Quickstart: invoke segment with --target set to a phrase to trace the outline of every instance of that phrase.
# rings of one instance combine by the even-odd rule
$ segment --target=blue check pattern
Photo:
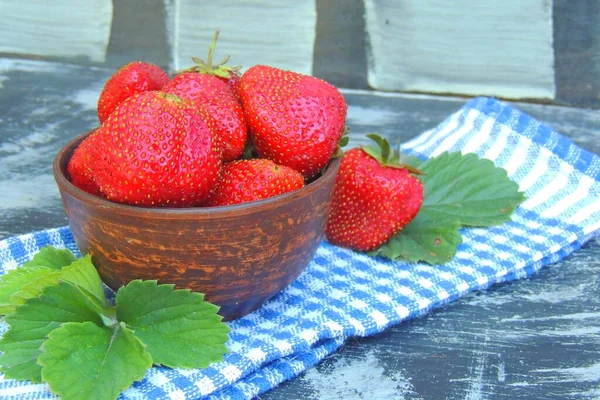
[[[350,337],[376,334],[395,324],[414,318],[473,291],[488,288],[494,284],[531,276],[542,267],[560,260],[600,233],[600,157],[578,147],[566,138],[510,105],[490,98],[474,98],[435,128],[422,134],[404,146],[404,150],[419,157],[428,157],[447,151],[473,152],[504,168],[526,194],[528,200],[514,212],[512,222],[486,229],[464,229],[462,243],[454,260],[443,266],[389,261],[370,257],[323,242],[306,270],[297,280],[254,313],[230,323],[230,352],[223,361],[202,370],[183,370],[155,367],[140,381],[121,394],[120,399],[250,399],[305,371],[339,348]],[[62,227],[11,238],[0,242],[0,273],[15,268],[31,258],[36,251],[48,244],[78,251],[68,228]],[[54,399],[46,386],[0,378],[0,399]]]

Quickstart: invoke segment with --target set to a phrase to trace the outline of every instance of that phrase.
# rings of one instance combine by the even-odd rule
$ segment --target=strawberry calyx
[[[336,150],[333,155],[332,158],[340,158],[344,154],[343,147],[347,146],[349,142],[350,138],[349,137],[350,130],[348,126],[344,126],[344,129],[341,137],[337,144]]]
[[[176,74],[182,73],[193,72],[207,74],[227,79],[232,77],[234,75],[240,75],[241,66],[232,66],[226,65],[230,58],[229,54],[220,62],[213,65],[213,58],[214,52],[220,31],[218,28],[214,34],[210,45],[206,62],[202,59],[197,57],[191,57],[192,60],[196,65],[178,72]]]
[[[366,136],[374,141],[377,146],[362,146],[362,150],[372,157],[376,159],[382,166],[399,169],[405,169],[414,174],[419,175],[423,174],[420,170],[413,166],[402,162],[403,156],[400,152],[400,147],[399,142],[393,150],[388,141],[377,134],[371,133],[366,135]]]

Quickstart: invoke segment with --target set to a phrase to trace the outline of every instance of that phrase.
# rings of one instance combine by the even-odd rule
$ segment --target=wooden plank
[[[600,0],[553,0],[553,21],[557,96],[557,102],[582,107],[600,108]]]
[[[313,72],[314,76],[321,78],[339,87],[359,89],[367,89],[367,58],[364,13],[364,0],[347,0],[343,1],[329,0],[317,0],[317,30],[315,43]]]
[[[91,0],[83,2],[76,2],[64,0],[49,2],[29,2],[17,0],[5,0],[0,3],[0,53],[7,53],[24,55],[47,56],[55,58],[70,58],[79,57],[96,62],[104,62],[109,41],[112,17],[112,0]]]
[[[107,66],[118,68],[131,61],[144,61],[153,63],[167,69],[172,65],[172,56],[167,27],[172,16],[167,13],[167,5],[165,0],[144,0],[144,7],[139,7],[139,0],[120,0],[114,2],[114,15],[107,53]]]
[[[175,61],[175,70],[192,66],[191,56],[198,56],[204,59],[214,30],[219,28],[221,32],[216,52],[215,61],[220,61],[225,55],[231,55],[231,65],[242,65],[245,69],[256,64],[266,64],[307,74],[312,73],[313,50],[316,33],[316,10],[315,1],[296,1],[292,2],[272,0],[267,1],[253,0],[230,2],[226,6],[219,2],[200,2],[192,0],[176,0],[175,5],[174,41]]]
[[[483,94],[509,98],[524,98],[553,99],[555,95],[552,38],[552,2],[547,0],[496,0],[492,1],[458,0],[450,2],[443,0],[365,0],[367,27],[372,53],[368,79],[371,86],[376,89],[438,93],[449,93],[473,95]]]

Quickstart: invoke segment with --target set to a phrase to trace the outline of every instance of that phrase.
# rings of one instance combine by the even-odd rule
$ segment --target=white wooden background
[[[552,0],[364,0],[368,56],[368,84],[376,90],[471,95],[486,95],[510,98],[554,99],[556,94],[552,29]],[[168,41],[171,53],[169,63],[173,70],[191,65],[190,56],[205,56],[212,33],[217,27],[222,31],[216,55],[217,60],[228,54],[233,54],[231,62],[247,67],[261,62],[308,74],[312,73],[317,14],[315,1],[239,0],[224,3],[190,0],[164,0]],[[80,57],[100,64],[106,59],[113,11],[112,0],[89,0],[74,2],[69,0],[39,1],[1,0],[0,5],[0,53],[21,54],[28,56]],[[349,36],[339,36],[339,41],[349,40]]]

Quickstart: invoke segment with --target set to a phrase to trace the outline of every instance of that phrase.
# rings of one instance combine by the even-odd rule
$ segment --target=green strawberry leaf
[[[451,153],[445,152],[422,163],[419,167],[423,174],[418,178],[422,181],[424,188],[424,200],[421,210],[439,215],[446,215],[454,217],[461,225],[486,227],[501,224],[510,220],[511,214],[517,206],[525,200],[524,194],[519,191],[518,184],[509,179],[505,170],[497,167],[490,160],[478,158],[476,154],[469,154],[463,155],[459,152]]]
[[[91,321],[99,325],[103,324],[97,305],[74,284],[66,282],[61,282],[56,285],[48,286],[43,290],[40,297],[28,299],[24,304],[16,308],[14,312],[7,315],[4,320],[9,324],[10,328],[0,340],[0,368],[7,378],[37,382],[41,382],[41,368],[37,363],[37,358],[41,354],[40,347],[49,333],[65,322],[78,322]]]
[[[95,267],[92,262],[90,255],[86,255],[61,270],[60,279],[64,281],[69,282],[77,286],[101,307],[106,307],[108,303],[106,298],[102,281]]]
[[[204,295],[186,290],[174,290],[174,285],[157,285],[156,281],[133,281],[117,293],[117,307],[111,306],[106,299],[101,280],[89,256],[73,261],[68,257],[64,257],[50,267],[45,267],[49,262],[37,257],[40,265],[33,263],[6,274],[0,281],[0,306],[10,311],[5,318],[10,327],[0,340],[0,370],[6,378],[36,382],[46,381],[54,392],[66,399],[92,398],[113,399],[136,380],[141,379],[152,364],[155,353],[157,363],[173,367],[204,367],[213,362],[220,361],[226,352],[229,328],[218,314],[218,307],[204,301]],[[45,249],[46,256],[53,254],[52,249]]]
[[[0,314],[7,314],[13,311],[17,305],[23,304],[26,299],[36,297],[40,294],[44,287],[58,283],[59,270],[65,266],[69,265],[77,259],[69,249],[59,249],[48,245],[39,250],[30,261],[27,262],[20,267],[5,274],[0,277]]]
[[[119,290],[116,296],[117,319],[127,324],[146,345],[155,363],[171,367],[194,368],[203,368],[214,362],[219,362],[228,350],[225,344],[228,339],[229,326],[221,322],[222,317],[217,314],[218,307],[204,301],[203,294],[186,290],[174,290],[174,285],[157,285],[157,281],[145,281],[135,280]]]
[[[21,268],[26,267],[41,266],[56,269],[60,269],[69,265],[77,259],[73,253],[67,249],[59,249],[49,245],[44,247],[29,261],[24,264]]]
[[[6,314],[14,311],[15,307],[24,303],[27,299],[39,296],[43,289],[48,286],[57,284],[59,279],[70,282],[80,287],[82,291],[95,300],[100,308],[105,307],[107,302],[101,280],[95,268],[91,262],[91,257],[88,255],[73,262],[59,270],[48,267],[31,265],[27,267],[23,266],[7,273],[0,277],[0,314]],[[52,253],[52,248],[45,247],[42,252],[47,255]],[[63,261],[58,260],[61,265],[69,259],[63,257]],[[40,260],[37,256],[33,259]],[[58,267],[58,262],[53,267]]]
[[[42,354],[38,357],[42,368],[42,377],[49,385],[52,391],[65,400],[95,399],[100,400],[109,400],[116,399],[122,390],[127,388],[134,382],[143,378],[147,369],[152,366],[152,357],[146,350],[144,344],[123,324],[117,324],[112,327],[103,327],[90,322],[68,322],[51,332],[42,346]]]
[[[21,267],[10,271],[0,277],[0,314],[7,314],[15,310],[16,305],[21,304],[28,298],[37,297],[46,286],[56,284],[60,275],[60,271],[47,267],[34,266],[27,268]]]
[[[423,261],[432,264],[443,264],[449,261],[455,256],[458,244],[462,243],[462,237],[459,229],[463,226],[489,226],[498,225],[510,220],[510,216],[516,207],[525,200],[524,194],[519,191],[518,184],[509,179],[505,170],[494,165],[492,161],[478,158],[475,154],[450,153],[446,152],[422,162],[414,157],[405,157],[403,161],[417,168],[423,173],[419,176],[424,188],[424,201],[416,218],[388,241],[369,254],[386,257],[393,260],[404,259],[412,262]]]
[[[392,260],[404,259],[411,262],[424,261],[431,264],[443,264],[451,260],[456,253],[457,245],[463,241],[459,230],[461,226],[458,221],[450,219],[443,220],[438,218],[435,214],[430,214],[426,212],[420,212],[415,219],[402,230],[395,235],[386,243],[371,253],[373,255],[382,256]]]

